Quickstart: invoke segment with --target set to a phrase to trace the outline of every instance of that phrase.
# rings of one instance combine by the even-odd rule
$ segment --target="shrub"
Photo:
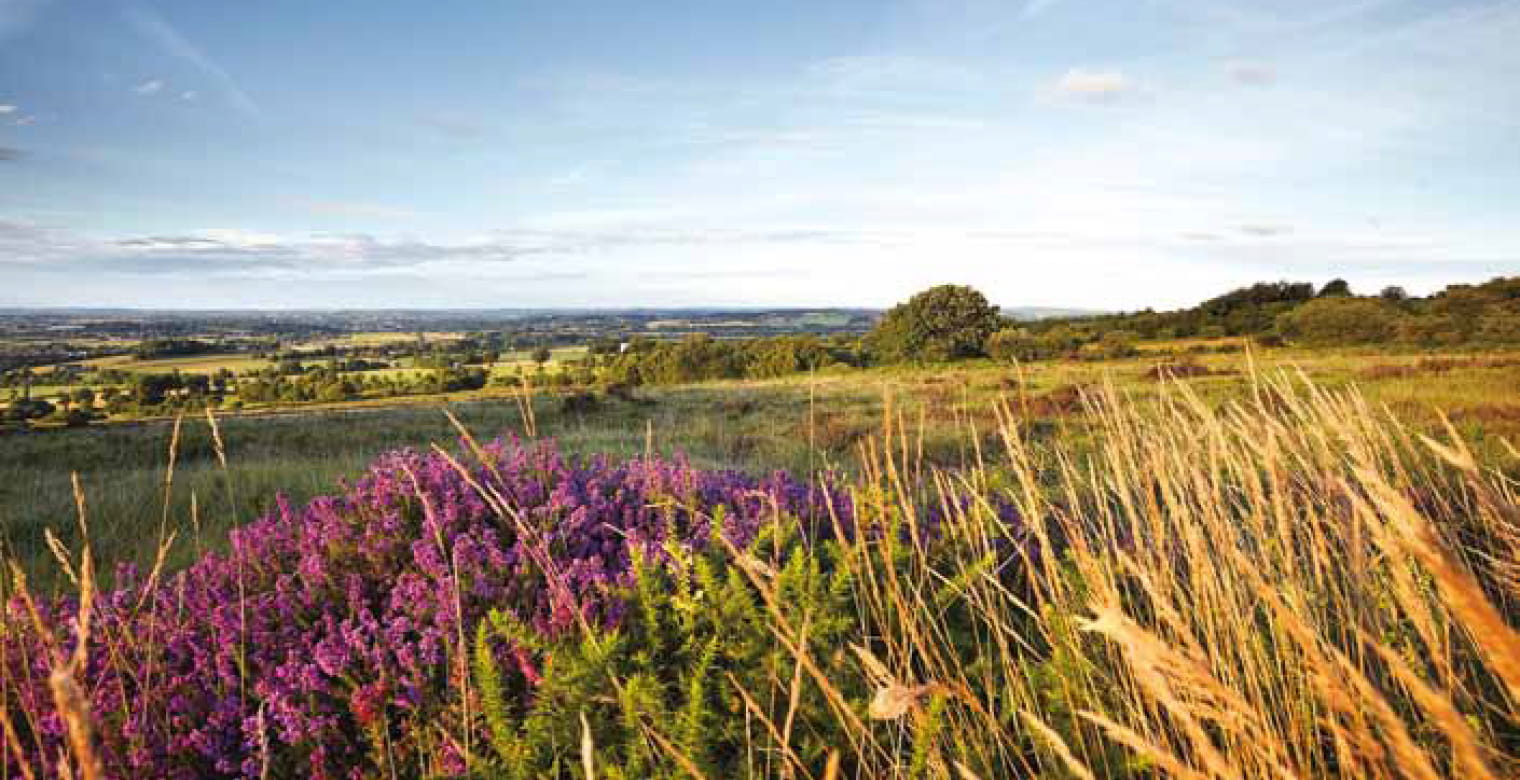
[[[1381,300],[1333,295],[1318,298],[1280,316],[1277,321],[1277,328],[1282,335],[1290,340],[1312,345],[1357,344],[1381,343],[1391,340],[1398,329],[1399,312]]]
[[[995,360],[1005,362],[1038,360],[1047,356],[1041,348],[1038,340],[1025,329],[1013,328],[1005,328],[995,332],[988,337],[984,350],[987,355]]]

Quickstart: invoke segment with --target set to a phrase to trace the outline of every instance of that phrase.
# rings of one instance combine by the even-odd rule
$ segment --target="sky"
[[[1497,0],[791,0],[402,2],[387,0],[0,0],[0,306],[122,306],[160,308],[459,308],[685,306],[887,306],[933,283],[973,284],[999,305],[1126,309],[1181,307],[1254,280],[1347,278],[1361,292],[1399,283],[1417,294],[1520,270],[1520,2]]]

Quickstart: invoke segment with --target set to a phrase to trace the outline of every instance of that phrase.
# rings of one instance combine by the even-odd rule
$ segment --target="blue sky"
[[[1349,278],[1360,290],[1400,283],[1417,292],[1520,270],[1520,3],[1417,0],[1086,0],[845,2],[500,2],[0,0],[0,305],[90,305],[167,307],[470,307],[688,305],[887,305],[935,282],[973,283],[1001,304],[1120,308],[1180,306],[1252,280]]]

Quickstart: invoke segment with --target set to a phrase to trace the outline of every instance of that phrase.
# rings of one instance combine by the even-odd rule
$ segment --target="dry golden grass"
[[[1027,549],[1065,547],[1064,556],[1027,555],[1014,574],[989,569],[1002,528],[988,505],[945,506],[960,518],[943,526],[954,555],[894,555],[903,538],[856,539],[845,558],[855,572],[865,670],[879,688],[876,707],[910,739],[926,726],[924,700],[935,690],[947,696],[929,765],[962,776],[1044,775],[1098,777],[1157,774],[1182,777],[1508,777],[1520,772],[1517,756],[1520,644],[1514,627],[1520,596],[1520,510],[1514,482],[1481,465],[1454,434],[1444,445],[1411,432],[1351,391],[1331,392],[1283,375],[1269,381],[1257,375],[1252,394],[1214,407],[1175,382],[1144,413],[1111,386],[1085,398],[1099,429],[1095,450],[1079,461],[1066,451],[1031,447],[1014,406],[1003,406],[999,428],[1006,449],[969,472],[937,473],[914,461],[911,425],[890,418],[881,438],[861,447],[868,468],[856,501],[861,516],[917,521],[906,496],[927,479],[944,493],[1005,494],[1026,521]],[[864,777],[907,774],[881,745],[881,731],[850,716],[841,721],[856,736],[849,755]],[[957,607],[970,616],[971,635],[948,635],[942,616]],[[796,628],[779,622],[775,629],[789,647]],[[967,641],[983,663],[963,665]],[[746,568],[763,593],[765,579]]]

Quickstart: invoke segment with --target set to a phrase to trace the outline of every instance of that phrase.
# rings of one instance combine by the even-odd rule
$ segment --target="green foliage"
[[[915,778],[930,777],[931,766],[936,766],[939,774],[945,774],[945,768],[932,761],[937,739],[944,726],[944,715],[946,699],[943,693],[937,693],[932,696],[926,712],[916,726],[913,742],[909,776]]]
[[[591,728],[598,772],[614,778],[666,777],[677,768],[662,740],[710,777],[750,776],[753,757],[746,749],[758,735],[746,732],[746,693],[777,724],[785,719],[789,683],[795,672],[795,658],[772,630],[773,620],[756,588],[715,539],[705,550],[692,552],[669,547],[659,552],[660,561],[636,559],[634,584],[625,590],[626,614],[619,628],[574,632],[536,645],[512,616],[497,611],[477,629],[474,651],[475,673],[497,768],[508,777],[529,777],[531,767],[579,766],[583,712]],[[783,616],[794,628],[806,625],[809,648],[838,648],[854,636],[850,577],[834,566],[837,552],[831,544],[815,546],[805,555],[797,533],[769,525],[748,552],[778,571],[770,583]],[[803,686],[790,747],[806,764],[821,765],[829,750],[848,741],[817,686]],[[846,655],[818,652],[827,675],[859,701],[869,697],[863,678]],[[526,648],[542,666],[542,681],[534,687],[502,663],[505,648]]]
[[[1135,345],[1138,338],[1137,334],[1126,330],[1111,330],[1102,334],[1098,341],[1084,346],[1082,353],[1084,357],[1092,359],[1118,359],[1132,356],[1139,353]]]
[[[1166,312],[1151,311],[1036,322],[1025,326],[1035,341],[1061,330],[1079,335],[1077,346],[1048,356],[1065,355],[1078,348],[1096,356],[1102,349],[1082,346],[1116,330],[1130,331],[1137,339],[1205,338],[1214,339],[1230,336],[1253,336],[1261,346],[1276,343],[1280,338],[1316,346],[1387,343],[1437,347],[1471,344],[1494,345],[1520,343],[1520,277],[1500,277],[1480,285],[1453,285],[1429,298],[1411,297],[1402,287],[1387,286],[1375,297],[1356,297],[1345,280],[1335,279],[1316,292],[1311,284],[1282,282],[1262,283],[1241,288],[1188,309]]]
[[[1321,297],[1280,316],[1278,320],[1278,329],[1287,339],[1312,345],[1353,344],[1381,343],[1390,340],[1397,331],[1399,312],[1381,299],[1342,297]]]
[[[1203,302],[1192,308],[1166,312],[1147,310],[1131,313],[1061,320],[1055,319],[1031,323],[1030,328],[1038,335],[1060,329],[1071,331],[1079,326],[1086,335],[1082,342],[1096,339],[1103,332],[1116,329],[1132,331],[1139,339],[1204,338],[1261,334],[1272,329],[1276,316],[1314,298],[1315,290],[1311,284],[1280,281],[1259,283],[1234,290]]]
[[[1002,325],[997,311],[980,292],[968,286],[940,285],[922,292],[889,310],[868,337],[868,345],[875,356],[884,362],[938,362],[982,355],[985,342]]]
[[[822,339],[815,336],[788,336],[740,340],[721,340],[702,334],[695,334],[676,341],[634,340],[628,349],[610,360],[601,376],[609,383],[632,385],[646,384],[651,385],[678,384],[720,379],[771,378],[813,370],[837,363],[852,365],[860,362],[858,349],[846,338]]]
[[[217,345],[205,341],[194,339],[166,338],[164,339],[146,339],[142,341],[134,348],[133,355],[139,359],[148,359],[194,355],[212,352],[217,349]]]
[[[1025,328],[1002,328],[988,337],[984,350],[989,357],[1002,362],[1025,361],[1035,360],[1051,356],[1044,353],[1039,340]]]
[[[1324,285],[1316,295],[1320,298],[1339,297],[1349,297],[1353,295],[1349,283],[1343,279],[1338,278],[1332,280]]]

